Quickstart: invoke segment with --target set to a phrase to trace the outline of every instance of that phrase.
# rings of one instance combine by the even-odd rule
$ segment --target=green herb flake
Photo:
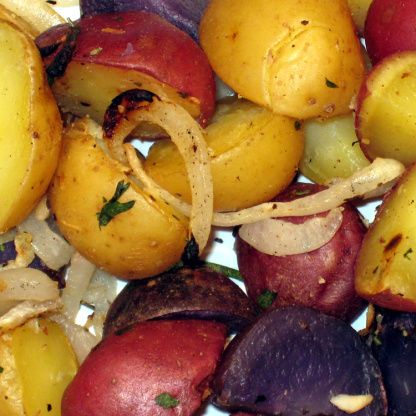
[[[0,374],[4,372],[4,368],[0,366]]]
[[[299,120],[295,120],[294,125],[295,130],[298,131],[302,128],[302,122]]]
[[[91,50],[89,54],[91,56],[96,56],[98,55],[102,52],[103,48],[102,47],[98,47],[96,48]]]
[[[274,301],[276,299],[277,295],[276,293],[268,290],[265,290],[264,292],[257,297],[257,303],[262,309],[266,309],[270,307]]]
[[[338,85],[333,82],[330,80],[326,78],[325,80],[326,82],[326,86],[329,88],[338,88]]]
[[[4,252],[5,250],[5,244],[4,243],[0,243],[0,252]]]
[[[403,257],[409,260],[411,260],[410,254],[413,253],[413,250],[414,249],[410,248],[404,253]]]
[[[110,200],[103,199],[104,204],[100,212],[96,214],[98,219],[99,227],[105,226],[117,215],[127,211],[131,209],[134,206],[135,202],[134,200],[122,203],[117,200],[126,192],[130,185],[130,183],[124,183],[124,181],[120,181],[117,185],[116,190],[114,194]]]
[[[175,398],[168,393],[165,392],[158,395],[155,399],[156,404],[159,406],[163,407],[165,409],[169,409],[174,408],[179,405],[179,400]]]

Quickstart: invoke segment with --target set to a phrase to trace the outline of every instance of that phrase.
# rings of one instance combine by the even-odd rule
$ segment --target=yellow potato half
[[[327,117],[348,112],[352,100],[356,94],[364,76],[364,65],[359,43],[346,0],[256,0],[211,0],[200,24],[200,41],[216,73],[241,96],[272,109],[278,113],[302,119],[317,116]]]
[[[238,100],[231,103],[220,104],[212,122],[204,132],[209,151],[214,189],[214,208],[219,211],[230,211],[249,207],[269,200],[288,186],[296,174],[299,161],[302,156],[304,142],[302,124],[289,117],[276,114],[264,108],[244,100]],[[190,203],[191,195],[184,162],[175,145],[169,140],[159,140],[152,146],[145,163],[145,170],[159,185]]]
[[[69,342],[59,325],[46,319],[39,318],[31,320],[22,326],[1,335],[0,340],[0,416],[61,416],[60,404],[62,396],[65,389],[77,372],[78,365],[75,355]]]
[[[34,207],[46,190],[56,167],[59,153],[62,127],[59,111],[45,78],[42,61],[34,42],[14,26],[4,20],[0,20],[0,180],[0,232],[6,231],[23,220]]]
[[[180,258],[186,243],[188,228],[188,220],[172,209],[165,203],[142,191],[128,174],[127,168],[108,156],[94,139],[102,134],[99,126],[89,119],[82,119],[68,129],[64,135],[63,146],[57,171],[50,191],[50,202],[61,232],[78,251],[96,265],[118,276],[132,279],[146,277],[160,273],[176,263]],[[134,201],[134,205],[127,210],[118,214],[106,225],[100,225],[97,216],[115,193],[117,186],[121,182],[130,184],[128,189],[122,194],[118,201],[123,204]]]

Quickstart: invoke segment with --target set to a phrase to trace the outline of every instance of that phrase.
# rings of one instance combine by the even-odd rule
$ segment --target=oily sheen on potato
[[[51,179],[57,163],[60,145],[62,126],[58,109],[45,78],[40,55],[33,41],[15,26],[4,20],[0,20],[0,176],[0,232],[4,232],[21,222],[34,207],[46,190]]]
[[[128,175],[128,169],[115,160],[110,158],[100,147],[96,140],[102,136],[101,128],[90,119],[81,119],[66,131],[58,167],[50,191],[50,203],[58,225],[65,238],[85,257],[98,266],[118,276],[131,279],[151,276],[161,272],[178,262],[186,244],[188,225],[188,220],[161,201],[142,191],[138,185]],[[128,189],[106,208],[106,203],[111,202],[120,184],[129,185]],[[114,208],[117,212],[107,224],[100,215],[108,211],[109,216]],[[118,211],[121,205],[125,204],[125,211]]]
[[[375,220],[371,225],[364,238],[357,260],[355,274],[355,287],[358,294],[375,304],[392,309],[412,312],[416,312],[416,281],[414,273],[416,258],[416,217],[415,212],[416,194],[416,165],[412,165],[400,180],[394,189],[387,196],[377,213]]]
[[[326,117],[348,112],[353,98],[356,94],[364,76],[364,67],[360,47],[347,3],[343,0],[295,0],[212,0],[206,10],[200,24],[200,42],[209,59],[214,70],[220,78],[242,96],[257,103],[268,107],[278,113],[303,119],[318,116]]]
[[[242,209],[268,200],[288,186],[297,172],[297,167],[303,151],[303,134],[302,125],[291,118],[275,114],[268,110],[244,100],[237,100],[218,105],[217,110],[212,122],[204,131],[209,151],[214,188],[214,209],[221,211]],[[145,170],[156,182],[173,194],[179,196],[187,202],[191,202],[191,193],[183,160],[177,148],[168,139],[154,143],[145,162]]]

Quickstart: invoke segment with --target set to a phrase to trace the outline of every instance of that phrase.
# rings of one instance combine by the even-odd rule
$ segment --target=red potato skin
[[[369,8],[366,20],[364,34],[368,54],[373,64],[378,62],[385,57],[393,53],[400,51],[416,49],[416,33],[415,29],[416,9],[416,2],[413,0],[373,0]]]
[[[84,62],[137,70],[152,76],[158,80],[175,88],[182,95],[194,97],[200,104],[201,113],[199,119],[200,125],[205,126],[213,114],[215,107],[215,83],[211,67],[202,49],[185,33],[155,14],[142,11],[105,14],[84,17],[79,21],[81,30],[77,40],[77,44],[72,57],[73,61]],[[101,49],[99,53],[90,53]]]
[[[90,354],[80,368],[78,373],[65,392],[62,402],[62,416],[145,416],[172,415],[191,416],[201,405],[202,397],[223,350],[226,336],[226,329],[224,325],[212,322],[189,320],[187,321],[151,321],[137,324],[129,330],[118,335],[114,334],[101,342]],[[179,400],[179,404],[171,409],[166,409],[156,404],[155,398],[162,393],[167,393]]]
[[[320,248],[308,253],[283,256],[274,256],[262,253],[252,247],[240,238],[237,238],[237,257],[240,272],[243,276],[248,295],[255,301],[266,290],[276,292],[277,296],[271,307],[276,308],[291,305],[300,305],[313,308],[346,321],[351,321],[359,315],[366,305],[365,301],[356,294],[354,284],[354,264],[366,230],[355,208],[350,205],[344,204],[343,221],[339,230],[329,242]],[[309,184],[297,184],[291,186],[275,200],[286,201],[293,199],[296,193],[303,193],[307,188],[313,193],[323,188],[317,185]],[[299,223],[304,221],[309,217],[287,217],[288,222]]]

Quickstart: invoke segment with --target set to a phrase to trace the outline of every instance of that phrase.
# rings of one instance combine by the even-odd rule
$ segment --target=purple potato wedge
[[[416,398],[415,394],[416,378],[415,367],[416,369],[416,313],[407,313],[394,311],[381,308],[376,308],[376,317],[370,330],[367,340],[371,347],[372,352],[379,364],[383,378],[388,400],[388,414],[391,416],[410,416],[416,414]]]
[[[171,270],[149,279],[132,281],[124,287],[111,306],[104,324],[104,337],[119,331],[138,322],[155,319],[194,319],[213,320],[224,323],[228,326],[230,332],[239,331],[254,319],[258,312],[255,305],[233,281],[221,274],[214,271],[207,267],[191,268],[186,267]]]
[[[236,336],[230,344],[217,371],[213,384],[214,396],[214,404],[226,410],[238,410],[264,414],[285,416],[320,415],[345,416],[344,412],[329,401],[340,395],[348,395],[352,400],[362,395],[371,395],[373,399],[371,403],[354,413],[357,416],[377,416],[386,415],[387,406],[385,393],[378,364],[358,334],[347,324],[341,320],[308,308],[288,306],[284,308],[271,310],[260,316],[258,320],[246,330]]]
[[[341,226],[331,240],[318,249],[306,253],[282,256],[275,256],[263,253],[254,248],[238,236],[236,247],[239,269],[244,279],[248,295],[255,301],[259,301],[265,294],[270,293],[274,294],[275,298],[271,307],[275,308],[290,305],[299,305],[310,307],[349,322],[353,321],[364,309],[367,303],[357,295],[354,286],[354,266],[366,229],[360,218],[358,211],[350,204],[343,204],[343,218]],[[324,188],[315,184],[309,184],[297,183],[292,185],[275,199],[279,201],[289,201],[308,194],[312,194]],[[312,216],[305,217],[289,217],[282,220],[300,224]],[[316,216],[326,215],[325,213]]]
[[[83,16],[103,13],[120,12],[136,10],[142,10],[160,15],[162,17],[180,29],[186,32],[196,40],[198,39],[198,26],[204,11],[208,3],[208,0],[80,0],[81,13]]]

